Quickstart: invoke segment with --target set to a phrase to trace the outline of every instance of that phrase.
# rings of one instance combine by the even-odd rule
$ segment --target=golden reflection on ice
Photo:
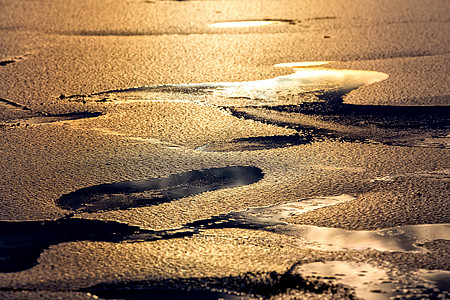
[[[281,22],[277,21],[236,21],[234,22],[226,22],[216,23],[209,25],[210,27],[217,28],[232,28],[249,27],[253,27],[271,25],[276,24]]]

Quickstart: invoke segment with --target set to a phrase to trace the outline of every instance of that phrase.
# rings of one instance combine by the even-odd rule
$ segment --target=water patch
[[[290,75],[279,76],[271,79],[236,83],[221,84],[215,91],[213,95],[215,105],[240,107],[245,106],[268,106],[295,105],[307,102],[316,102],[321,100],[319,96],[330,94],[336,94],[343,95],[362,86],[368,85],[385,79],[389,76],[384,73],[369,71],[328,69],[324,68],[300,68]]]
[[[314,78],[314,74],[306,74],[298,70],[297,72],[290,75],[276,77],[272,79],[253,81],[231,84],[224,84],[215,90],[211,99],[214,101],[210,104],[226,107],[230,106],[234,107],[257,106],[275,106],[314,101],[315,97],[314,91],[322,91],[328,87],[320,86],[320,82],[315,82],[313,78],[310,82],[309,75]],[[301,75],[307,75],[306,82]],[[314,86],[310,83],[313,82]]]
[[[293,274],[298,274],[310,280],[318,280],[332,282],[335,284],[342,284],[349,287],[355,291],[355,295],[360,298],[370,300],[393,299],[446,299],[449,295],[448,283],[450,282],[450,272],[441,270],[421,270],[401,277],[393,276],[383,269],[367,264],[351,262],[335,261],[317,262],[296,266],[293,270]]]
[[[375,71],[330,69],[318,67],[327,62],[308,62],[304,63],[293,63],[295,73],[276,77],[271,79],[241,82],[227,82],[148,86],[103,92],[84,96],[80,95],[70,96],[69,100],[82,102],[114,99],[131,100],[170,101],[183,100],[223,107],[268,106],[291,105],[307,102],[323,101],[324,95],[342,96],[351,91],[360,87],[384,80],[388,78],[387,74]],[[278,64],[285,67],[290,64]]]
[[[165,202],[168,202],[180,198],[194,195],[208,191],[212,191],[225,188],[232,188],[255,183],[264,177],[262,170],[256,167],[244,166],[231,166],[233,167],[214,168],[203,170],[197,170],[174,175],[164,178],[156,178],[97,185],[81,189],[62,196],[57,200],[57,204],[61,207],[65,209],[87,212],[91,212],[113,210],[154,205]]]

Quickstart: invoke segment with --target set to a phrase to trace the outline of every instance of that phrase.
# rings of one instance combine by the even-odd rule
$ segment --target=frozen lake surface
[[[174,298],[193,299],[247,298],[364,299],[448,298],[450,285],[449,124],[449,1],[301,1],[146,1],[136,0],[28,1],[0,0],[0,274],[0,299]]]

